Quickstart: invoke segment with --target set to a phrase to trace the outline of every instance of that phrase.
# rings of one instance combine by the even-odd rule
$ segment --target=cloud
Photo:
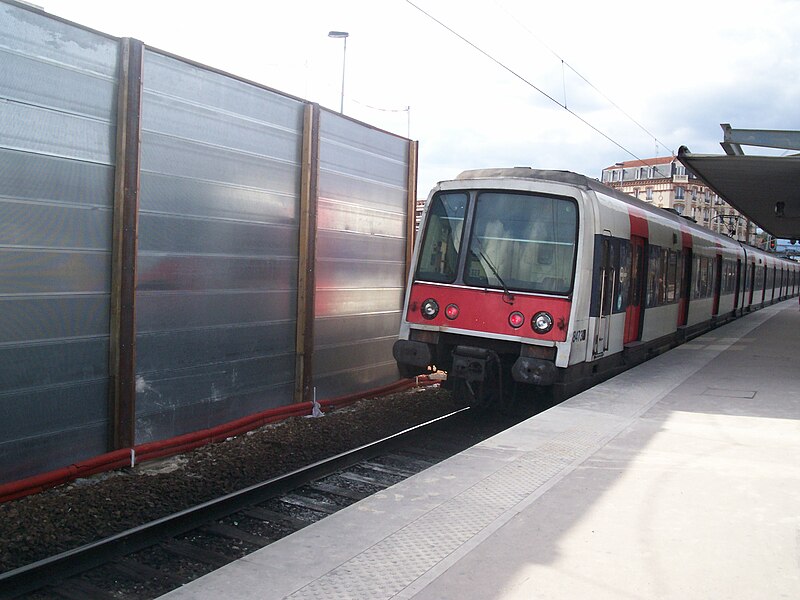
[[[596,1],[566,0],[554,3],[509,0],[413,0],[465,40],[405,2],[377,3],[371,0],[309,1],[301,3],[257,3],[229,0],[224,7],[181,0],[139,0],[134,8],[99,0],[47,0],[47,10],[114,35],[137,37],[146,43],[338,110],[341,90],[343,43],[326,37],[329,30],[348,30],[344,112],[370,124],[420,141],[420,191],[469,167],[526,165],[571,170],[597,177],[603,168],[620,160],[666,154],[685,143],[693,152],[720,152],[721,122],[741,128],[800,129],[800,11],[794,0],[674,0],[658,9],[635,0],[620,0],[612,5]],[[552,102],[565,103],[581,120]],[[615,108],[598,89],[622,109]]]

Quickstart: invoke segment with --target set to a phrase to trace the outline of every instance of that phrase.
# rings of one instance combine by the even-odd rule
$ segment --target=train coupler
[[[487,408],[491,406],[496,406],[503,400],[503,393],[501,363],[499,355],[494,351],[478,347],[464,346],[457,346],[452,353],[452,365],[447,377],[453,376],[454,384],[454,392],[458,395],[459,381],[463,400],[470,403],[473,407]]]
[[[491,363],[499,364],[499,358],[495,351],[482,348],[467,346],[458,346],[453,350],[452,357],[452,366],[451,371],[454,377],[460,378],[468,382],[482,382],[486,380],[488,371],[488,365]]]

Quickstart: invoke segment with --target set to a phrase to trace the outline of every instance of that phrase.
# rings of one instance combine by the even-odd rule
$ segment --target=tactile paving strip
[[[558,439],[549,442],[506,465],[468,489],[314,581],[287,597],[294,600],[337,600],[388,599],[396,595],[516,505],[525,499],[580,458],[587,456],[608,436],[608,431],[592,431],[584,429],[576,429],[559,435]]]

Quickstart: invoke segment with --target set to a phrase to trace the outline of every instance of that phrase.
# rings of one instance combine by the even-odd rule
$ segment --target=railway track
[[[0,598],[137,599],[154,598],[242,557],[343,508],[392,485],[510,426],[529,415],[508,416],[479,414],[463,409],[383,439],[164,518],[0,575]]]

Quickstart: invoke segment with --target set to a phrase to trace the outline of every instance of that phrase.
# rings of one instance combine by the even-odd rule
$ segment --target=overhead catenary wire
[[[350,101],[361,106],[374,110],[384,112],[408,112],[411,108],[410,106],[406,106],[402,108],[390,108],[378,107],[353,99],[350,100]]]
[[[621,107],[612,99],[584,76],[538,36],[534,33],[519,19],[497,0],[494,0],[494,4],[500,8],[535,40],[557,58],[562,63],[562,80],[564,67],[568,68],[576,75],[621,113],[654,140],[658,146],[659,144],[670,152],[674,158],[675,154],[670,148],[670,146],[659,140],[657,136],[651,132],[642,124]],[[564,80],[564,88],[565,106],[566,104],[566,84]]]
[[[404,112],[406,113],[407,131],[407,137],[411,138],[411,106],[409,105],[403,108],[385,108],[373,106],[351,98],[351,102],[372,110],[388,113],[399,113]]]
[[[404,0],[408,4],[464,42],[478,52],[512,75],[567,112],[607,140],[635,159],[645,164],[648,164],[646,160],[640,157],[610,136],[569,108],[566,104],[561,102],[537,86],[532,82],[494,56],[489,53],[443,22],[410,0]]]

